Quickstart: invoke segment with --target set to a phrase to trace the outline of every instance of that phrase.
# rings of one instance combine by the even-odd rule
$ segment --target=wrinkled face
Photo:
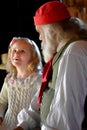
[[[48,62],[52,56],[53,54],[54,52],[55,54],[56,48],[54,42],[55,44],[55,38],[54,38],[49,30],[50,29],[45,28],[41,26],[36,26],[36,30],[39,34],[39,40],[41,40],[41,46],[43,57],[45,62]]]
[[[18,67],[22,66],[23,68],[27,67],[32,58],[31,52],[31,48],[29,44],[24,41],[20,40],[22,41],[18,40],[11,46],[11,55],[10,59],[13,65],[13,66]]]

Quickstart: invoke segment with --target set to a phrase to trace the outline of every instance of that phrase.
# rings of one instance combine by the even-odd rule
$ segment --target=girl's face
[[[22,67],[23,68],[27,67],[32,58],[32,54],[30,53],[32,53],[32,49],[30,45],[29,44],[22,40],[20,40],[22,41],[18,40],[12,45],[11,50],[11,55],[10,60],[11,58],[11,64],[12,62],[13,66],[18,67]]]

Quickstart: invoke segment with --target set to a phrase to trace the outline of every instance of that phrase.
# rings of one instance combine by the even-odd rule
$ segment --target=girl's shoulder
[[[35,82],[41,80],[42,74],[38,72],[33,72],[35,73],[32,73],[28,78],[29,83],[31,80],[31,82]]]
[[[38,78],[42,76],[42,73],[38,72],[35,72],[31,74],[31,77],[34,78]]]
[[[12,76],[10,73],[8,73],[5,78],[6,81],[10,80]]]

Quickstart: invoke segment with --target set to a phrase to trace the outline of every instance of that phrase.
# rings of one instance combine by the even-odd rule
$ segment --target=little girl
[[[30,103],[32,98],[41,86],[41,77],[42,65],[40,52],[35,42],[27,38],[17,37],[19,38],[14,37],[10,43],[9,46],[8,52],[7,67],[7,71],[8,73],[5,78],[4,81],[0,94],[0,130],[10,130],[14,129],[17,124],[17,116],[20,111],[24,108],[28,109]]]

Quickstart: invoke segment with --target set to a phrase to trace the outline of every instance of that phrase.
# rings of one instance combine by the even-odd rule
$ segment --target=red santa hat
[[[39,8],[37,10],[34,17],[34,23],[35,25],[48,24],[55,22],[61,21],[65,19],[72,17],[71,16],[68,10],[66,5],[62,2],[59,2],[55,0],[55,1],[46,2],[45,4],[44,4]]]

